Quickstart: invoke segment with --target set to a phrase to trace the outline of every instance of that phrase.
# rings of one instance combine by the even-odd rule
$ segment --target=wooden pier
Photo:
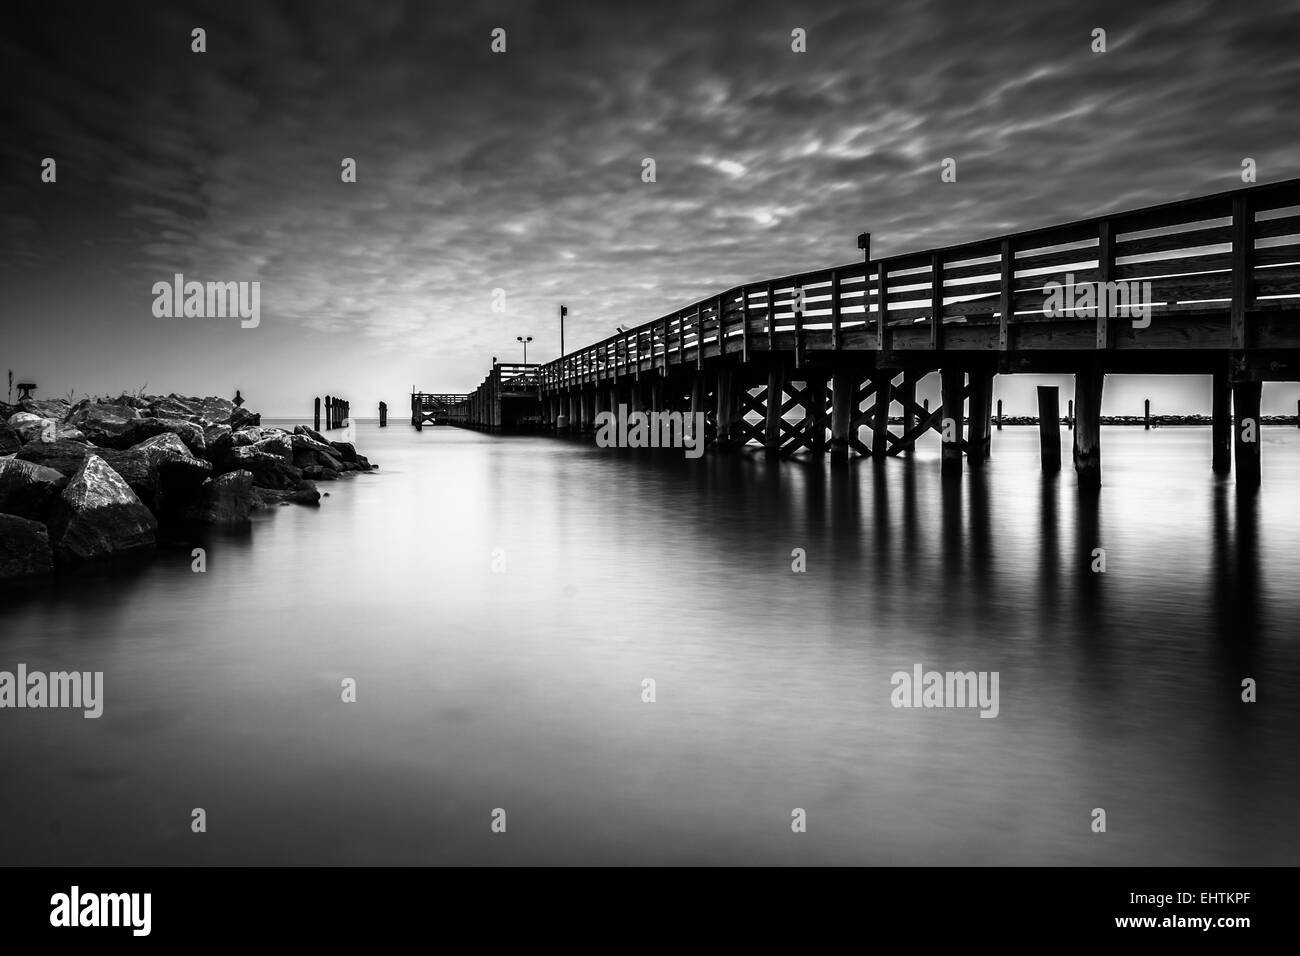
[[[437,394],[413,392],[411,396],[411,425],[421,431],[424,425],[447,425],[467,423],[467,401],[470,396],[463,394]]]
[[[997,374],[1070,374],[1074,375],[1073,458],[1081,487],[1097,486],[1101,479],[1100,411],[1106,374],[1202,374],[1213,378],[1211,464],[1223,473],[1235,459],[1239,486],[1260,482],[1260,395],[1263,381],[1300,381],[1300,179],[1096,217],[1068,224],[755,282],[724,291],[540,366],[494,366],[487,379],[466,400],[468,423],[498,430],[517,420],[532,402],[545,429],[591,431],[596,414],[623,404],[639,410],[704,412],[707,440],[721,450],[754,444],[774,455],[869,456],[881,461],[907,452],[930,429],[940,433],[942,471],[950,476],[981,465],[991,454],[993,383]],[[1149,315],[1140,319],[1075,305],[1052,311],[1053,282],[1072,296],[1089,283],[1113,299],[1130,283],[1150,284]],[[916,383],[931,372],[940,375],[942,401],[933,411],[916,402]]]

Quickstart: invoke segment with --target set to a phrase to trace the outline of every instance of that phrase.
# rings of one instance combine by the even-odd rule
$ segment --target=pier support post
[[[890,411],[893,400],[893,380],[895,373],[888,369],[877,369],[875,399],[872,420],[872,456],[875,462],[882,463],[886,460],[888,449],[888,430]]]
[[[1068,401],[1068,408],[1066,420],[1067,429],[1072,431],[1075,423],[1075,415],[1074,402],[1072,399]]]
[[[734,446],[736,437],[737,409],[733,371],[728,368],[718,370],[716,382],[716,416],[717,431],[716,442],[719,449],[727,450]]]
[[[996,404],[997,408],[996,415],[996,430],[1002,430],[1003,426],[1003,400],[999,399]]]
[[[1215,473],[1225,475],[1231,472],[1232,448],[1231,391],[1227,370],[1213,373],[1212,380],[1212,468]]]
[[[945,367],[941,372],[941,384],[943,408],[941,456],[941,475],[946,478],[959,478],[962,472],[962,440],[964,428],[963,399],[965,372],[961,368]]]
[[[849,458],[849,432],[853,414],[856,410],[854,400],[858,385],[858,375],[840,367],[834,373],[832,382],[831,449],[832,462],[847,462]]]
[[[907,435],[916,425],[917,420],[912,408],[915,402],[917,384],[924,373],[912,371],[905,371],[898,391],[902,410],[901,434]],[[915,441],[909,441],[904,446],[903,451],[912,452],[915,448]]]
[[[1236,461],[1236,480],[1239,488],[1257,488],[1261,482],[1261,434],[1260,415],[1262,383],[1258,381],[1239,381],[1232,384],[1234,420],[1234,449]]]
[[[1043,474],[1055,474],[1061,470],[1061,442],[1060,427],[1059,386],[1037,386],[1041,465]]]
[[[1150,413],[1151,403],[1149,398],[1144,401],[1144,430],[1150,430],[1151,425],[1150,418]]]
[[[994,379],[996,374],[991,370],[979,369],[971,373],[968,457],[972,464],[979,465],[991,457],[991,427]]]
[[[705,429],[701,428],[701,434],[695,435],[697,414],[706,414],[706,389],[705,374],[701,369],[691,373],[690,403],[687,430],[691,435],[694,442],[703,441]],[[700,348],[704,348],[701,343]]]
[[[827,447],[825,420],[827,408],[827,390],[829,377],[824,371],[808,371],[806,385],[809,406],[805,408],[805,414],[813,424],[809,447],[811,454],[818,456],[825,455]]]
[[[775,360],[769,368],[766,392],[764,446],[768,454],[779,454],[781,436],[782,408],[784,397],[784,368]]]
[[[1073,456],[1079,488],[1096,488],[1101,486],[1100,418],[1105,372],[1094,365],[1075,374],[1075,404],[1076,416],[1074,431]]]
[[[321,418],[321,399],[317,396],[314,400],[314,430],[318,432],[320,431]]]

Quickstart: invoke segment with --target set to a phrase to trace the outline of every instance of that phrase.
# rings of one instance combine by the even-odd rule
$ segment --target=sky
[[[1238,187],[1243,157],[1255,159],[1261,184],[1300,176],[1295,104],[1300,98],[1300,2],[870,2],[785,3],[391,2],[127,2],[7,4],[0,22],[0,365],[50,396],[135,392],[242,395],[267,416],[307,415],[314,395],[341,394],[364,416],[382,399],[400,413],[411,390],[467,392],[485,377],[493,357],[520,361],[518,337],[531,335],[530,361],[559,355],[558,304],[568,304],[564,342],[571,349],[745,282],[858,260],[857,233],[871,231],[874,255],[907,252]],[[178,273],[198,281],[260,281],[261,323],[244,329],[237,318],[155,317],[153,285]],[[1132,414],[1149,395],[1157,412],[1208,410],[1208,384],[1197,378],[1112,381],[1103,411]],[[999,376],[1008,414],[1033,412],[1033,385],[1055,379]],[[1294,411],[1300,387],[1268,385],[1264,412]],[[940,161],[957,159],[957,183],[940,182]],[[806,30],[807,53],[791,52],[792,29]],[[1093,29],[1106,29],[1107,52],[1091,52]],[[343,159],[356,160],[356,183],[341,182]],[[56,159],[56,182],[40,181],[45,157]],[[642,159],[655,159],[656,183],[642,182]],[[194,28],[206,30],[206,53],[191,51]],[[495,28],[505,29],[506,52],[491,51]],[[505,290],[505,311],[492,311],[495,289]]]

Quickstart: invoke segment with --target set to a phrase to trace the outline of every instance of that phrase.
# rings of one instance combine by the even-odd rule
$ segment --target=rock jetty
[[[262,425],[260,416],[223,399],[124,395],[115,399],[87,399],[75,404],[59,400],[23,400],[13,407],[0,402],[0,580],[45,574],[67,566],[153,549],[160,526],[235,525],[247,522],[255,511],[284,504],[319,504],[316,482],[335,480],[375,468],[351,443],[331,441],[309,427],[297,426],[291,431]]]

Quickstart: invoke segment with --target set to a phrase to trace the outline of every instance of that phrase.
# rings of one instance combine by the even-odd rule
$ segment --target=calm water
[[[104,670],[105,716],[46,710],[0,711],[0,861],[7,863],[705,863],[1294,864],[1300,861],[1300,432],[1266,428],[1264,488],[1246,501],[1210,474],[1208,429],[1104,430],[1104,490],[1081,504],[1071,471],[1044,482],[1032,428],[997,432],[987,472],[946,493],[938,478],[937,445],[923,443],[915,460],[830,466],[598,449],[587,442],[396,426],[361,425],[357,442],[382,471],[329,485],[321,508],[283,507],[243,531],[170,548],[145,565],[1,593],[0,668]],[[919,662],[927,669],[1000,672],[1000,717],[980,720],[975,710],[893,709],[890,676]],[[190,572],[191,544],[207,546],[207,573]],[[1259,681],[1259,704],[1240,703],[1240,680]],[[1090,833],[1092,808],[1106,808],[1108,833]],[[207,810],[208,833],[189,832],[193,807]],[[808,833],[791,833],[793,807],[808,811]],[[807,550],[807,574],[791,573],[791,549]],[[1089,571],[1093,547],[1106,549],[1107,573]],[[490,833],[491,812],[507,810],[507,834]],[[344,677],[357,680],[357,703],[340,702]],[[642,679],[656,680],[657,702],[641,702]],[[503,549],[506,572],[493,573],[493,549]]]

